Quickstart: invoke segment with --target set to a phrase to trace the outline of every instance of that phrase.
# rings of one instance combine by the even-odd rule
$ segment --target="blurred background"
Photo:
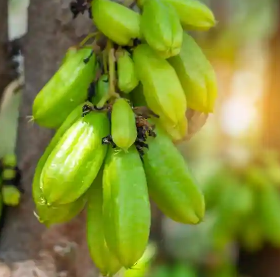
[[[280,127],[280,0],[204,0],[213,11],[218,22],[217,26],[208,32],[192,33],[215,68],[219,86],[219,97],[214,114],[210,115],[204,127],[188,141],[177,146],[184,155],[195,177],[206,194],[207,212],[204,222],[196,226],[178,224],[166,218],[154,207],[151,243],[143,260],[136,269],[126,272],[124,277],[196,277],[280,277],[280,269]],[[45,276],[76,277],[99,276],[88,256],[84,230],[84,214],[69,223],[47,229],[38,222],[33,214],[33,206],[31,194],[31,183],[35,167],[53,133],[49,130],[30,124],[26,118],[31,115],[32,102],[36,94],[57,69],[67,48],[81,40],[92,28],[91,20],[85,15],[80,15],[73,21],[69,6],[69,0],[61,0],[0,0],[0,157],[16,153],[22,174],[22,186],[25,192],[18,207],[3,207],[0,230],[0,276]]]

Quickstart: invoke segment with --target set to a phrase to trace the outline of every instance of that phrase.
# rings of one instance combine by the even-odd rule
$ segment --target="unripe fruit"
[[[98,29],[106,36],[110,39],[116,43],[120,45],[128,45],[132,40],[140,37],[140,15],[132,10],[118,3],[112,1],[106,0],[93,0],[92,3],[92,10],[93,20]]]
[[[116,256],[122,265],[126,268],[130,268],[140,259],[144,252],[148,241],[151,216],[149,199],[145,174],[140,157],[135,147],[131,147],[128,152],[121,151],[117,151],[109,147],[105,163],[103,178],[103,195],[104,199],[103,206],[103,210],[104,222],[106,227],[105,232],[105,237],[109,248]]]
[[[179,54],[181,47],[183,39],[183,30],[181,26],[179,18],[174,8],[170,4],[166,3],[161,0],[149,0],[144,3],[143,7],[143,11],[141,19],[141,31],[146,41],[152,49],[154,49],[160,56],[164,58],[168,58]]]
[[[87,62],[83,61],[91,55],[91,49],[80,49],[74,54],[67,58],[58,70],[37,95],[33,104],[33,117],[35,122],[44,127],[56,129],[59,127],[76,106],[84,102],[87,97],[87,90],[90,83],[94,78],[95,74],[95,54],[92,55]]]
[[[121,91],[125,93],[129,93],[138,85],[139,81],[139,80],[136,74],[136,71],[134,63],[129,53],[125,50],[122,50],[122,49],[117,51],[117,64],[118,72],[117,70],[118,76],[118,87]]]
[[[137,131],[136,127],[135,116],[133,112],[131,107],[125,99],[119,98],[121,99],[117,99],[113,105],[111,119],[111,132],[114,143],[119,147],[126,151],[127,151],[130,146],[135,142],[137,135]]]
[[[50,154],[42,170],[40,181],[40,186],[45,200],[48,205],[59,205],[71,203],[81,197],[90,186],[94,180],[101,166],[107,151],[107,146],[101,144],[102,138],[106,136],[109,132],[109,123],[106,113],[96,113],[92,112],[83,118],[78,119],[64,134]]]

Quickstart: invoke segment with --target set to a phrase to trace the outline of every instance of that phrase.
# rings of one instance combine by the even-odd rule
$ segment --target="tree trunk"
[[[9,69],[10,67],[8,55],[7,51],[8,41],[8,27],[7,23],[8,11],[8,1],[6,0],[1,0],[0,3],[0,101],[4,90],[7,85],[12,81],[12,77],[11,72]]]
[[[25,191],[19,208],[8,208],[6,221],[1,235],[0,254],[0,259],[11,265],[14,271],[14,276],[44,276],[51,277],[58,276],[76,277],[98,276],[89,257],[86,243],[85,230],[85,219],[83,214],[69,223],[55,226],[48,229],[39,223],[33,214],[34,206],[32,196],[32,180],[36,164],[53,134],[52,131],[28,123],[26,117],[32,114],[32,103],[37,93],[53,74],[59,66],[61,59],[68,47],[78,42],[74,27],[75,22],[70,21],[66,24],[61,11],[62,7],[59,1],[53,1],[31,0],[29,11],[28,34],[24,42],[23,53],[25,57],[25,87],[22,98],[18,135],[17,152],[19,160],[19,166],[22,171],[22,183]],[[0,0],[0,6],[3,7],[3,0]],[[67,8],[67,17],[71,16]]]

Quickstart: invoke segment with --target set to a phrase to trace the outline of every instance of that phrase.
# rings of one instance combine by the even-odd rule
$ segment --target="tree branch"
[[[61,276],[57,273],[64,271],[69,277],[82,276],[97,276],[88,254],[85,232],[85,219],[82,215],[69,223],[55,226],[47,229],[39,223],[33,214],[34,206],[32,195],[32,181],[35,168],[38,160],[42,154],[52,135],[52,131],[28,123],[26,117],[32,114],[32,106],[34,98],[39,91],[59,67],[62,58],[68,48],[78,42],[74,30],[68,26],[61,24],[57,17],[57,11],[61,9],[59,1],[53,1],[31,0],[29,11],[28,33],[24,42],[25,70],[25,88],[23,92],[20,113],[17,148],[20,169],[22,170],[22,182],[25,192],[20,206],[16,208],[8,208],[7,217],[3,231],[0,247],[0,258],[9,263],[16,263],[15,276],[34,276],[34,272],[39,276]],[[32,275],[26,273],[33,271]]]
[[[1,0],[0,3],[0,13],[1,11],[0,18],[0,100],[1,100],[3,92],[6,86],[12,81],[11,72],[9,72],[10,65],[7,51],[8,37],[8,28],[7,24],[8,18],[8,1],[6,0]]]

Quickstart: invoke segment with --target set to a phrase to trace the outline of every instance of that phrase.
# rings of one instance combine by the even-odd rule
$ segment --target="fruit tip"
[[[33,213],[34,215],[41,224],[46,224],[46,222],[35,212],[37,211],[33,211]]]
[[[35,119],[33,115],[28,115],[29,116],[26,116],[27,121],[28,119],[28,123],[30,123],[34,124]]]

